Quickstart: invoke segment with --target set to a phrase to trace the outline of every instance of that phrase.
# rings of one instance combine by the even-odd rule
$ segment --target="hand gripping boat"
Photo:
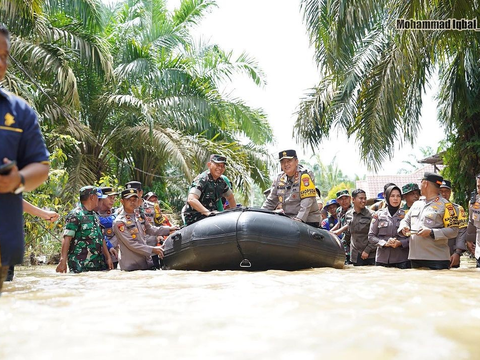
[[[216,270],[247,270],[251,271],[274,270],[296,270],[321,267],[344,268],[345,254],[338,237],[322,229],[315,228],[299,221],[295,221],[284,215],[274,213],[268,210],[245,208],[240,208],[226,211],[214,216],[209,217],[183,228],[172,234],[166,239],[164,247],[164,269],[209,271]]]

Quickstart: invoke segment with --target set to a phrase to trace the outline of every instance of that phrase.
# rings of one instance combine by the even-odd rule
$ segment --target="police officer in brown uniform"
[[[160,246],[153,246],[147,245],[145,238],[147,234],[154,235],[167,235],[172,231],[178,229],[175,227],[157,227],[151,226],[144,216],[135,210],[139,201],[139,197],[136,189],[130,188],[121,192],[121,201],[123,205],[123,209],[115,219],[113,228],[120,245],[120,268],[125,271],[155,269],[151,257],[154,253],[163,259],[163,252]]]
[[[440,185],[442,184],[443,178],[438,174],[426,172],[421,182],[421,188],[422,198],[414,203],[400,224],[399,228],[399,232],[406,236],[411,236],[409,246],[409,259],[413,268],[425,267],[432,269],[448,269],[450,265],[450,252],[447,239],[456,237],[458,233],[458,219],[456,211],[452,203],[440,196]]]
[[[286,150],[279,153],[279,159],[281,164],[282,172],[277,176],[272,185],[270,193],[262,206],[262,208],[284,213],[295,220],[302,221],[312,226],[319,227],[320,223],[320,211],[316,199],[316,193],[313,173],[300,165],[295,150]]]
[[[452,203],[454,206],[457,213],[458,219],[458,234],[456,237],[448,239],[448,243],[450,250],[450,267],[458,268],[460,264],[460,258],[466,249],[466,233],[468,222],[466,214],[463,207],[458,204]],[[440,188],[440,193],[444,199],[449,200],[452,192],[451,187],[451,181],[444,179]]]
[[[368,240],[368,236],[373,213],[370,209],[366,208],[366,194],[364,190],[360,189],[357,189],[352,192],[353,208],[347,211],[346,215],[348,226],[351,236],[350,242],[351,254],[350,259],[354,266],[358,266],[375,265],[376,245],[369,242]]]
[[[471,200],[469,206],[469,220],[467,230],[466,242],[467,247],[471,253],[476,257],[477,263],[476,267],[480,269],[480,173],[476,177],[476,186],[477,194],[475,194]]]

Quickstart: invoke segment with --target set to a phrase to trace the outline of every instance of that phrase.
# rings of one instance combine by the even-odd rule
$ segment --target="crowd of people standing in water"
[[[284,213],[295,220],[306,222],[310,225],[322,228],[341,238],[346,254],[346,264],[357,266],[376,265],[403,269],[412,268],[446,269],[459,267],[460,258],[467,249],[477,260],[477,267],[480,267],[480,194],[470,200],[468,216],[462,206],[450,202],[452,190],[450,181],[435,173],[425,173],[419,184],[413,183],[404,184],[400,187],[392,183],[385,184],[382,199],[367,209],[367,199],[365,190],[356,189],[351,192],[347,189],[336,192],[336,199],[329,200],[323,209],[320,201],[316,201],[314,178],[312,173],[300,165],[295,150],[288,150],[278,153],[282,171],[275,179],[271,188],[266,192],[267,196],[263,208]],[[477,193],[480,193],[480,174],[476,177]]]
[[[462,207],[449,201],[451,194],[451,182],[434,173],[425,173],[419,185],[415,183],[408,183],[400,187],[392,183],[385,184],[383,198],[368,208],[366,192],[361,189],[337,191],[335,199],[328,201],[323,209],[313,174],[299,163],[295,149],[279,152],[281,171],[275,178],[271,187],[265,192],[266,198],[261,208],[288,215],[292,220],[323,228],[341,239],[346,255],[346,264],[357,266],[376,265],[403,269],[414,268],[447,269],[459,266],[461,256],[467,249],[474,254],[480,226],[480,197],[471,200],[470,220]],[[164,239],[180,227],[172,225],[160,208],[157,195],[151,192],[144,195],[141,182],[129,181],[120,193],[109,187],[84,186],[79,192],[79,204],[66,216],[60,260],[56,272],[74,272],[95,271],[118,268],[128,271],[137,270],[160,269],[162,265]],[[207,170],[197,176],[192,183],[182,213],[183,225],[189,225],[229,208],[236,208],[237,204],[229,180],[224,174],[228,158],[213,153],[207,164]],[[58,214],[49,212],[35,214],[47,218]],[[120,196],[121,207],[113,208],[116,197]],[[480,193],[480,175],[477,179],[477,189]]]
[[[459,266],[461,255],[468,249],[475,257],[480,268],[480,194],[470,200],[468,216],[461,206],[450,202],[451,182],[434,173],[425,173],[420,185],[413,183],[398,185],[391,183],[385,185],[383,200],[370,209],[366,207],[366,193],[363,189],[342,190],[322,208],[317,199],[318,194],[313,173],[300,164],[295,150],[284,150],[279,153],[281,171],[274,179],[272,186],[265,192],[266,198],[262,207],[315,227],[321,227],[342,239],[347,261],[356,266],[375,265],[402,268],[446,269]],[[109,187],[83,186],[79,192],[79,204],[66,216],[58,272],[79,272],[111,269],[134,270],[161,269],[163,253],[162,245],[165,237],[180,228],[171,224],[161,211],[156,193],[143,194],[142,183],[130,180],[120,193]],[[22,211],[53,221],[59,218],[56,213],[36,208],[22,200],[21,192],[34,190],[47,179],[49,167],[49,154],[41,133],[36,114],[26,102],[10,93],[0,89],[0,229],[0,291],[10,269],[13,277],[13,265],[21,263],[24,251]],[[230,182],[224,174],[228,162],[225,156],[212,154],[207,164],[208,169],[196,177],[190,187],[182,214],[184,225],[189,225],[237,205]],[[0,25],[0,81],[5,77],[10,46],[9,31]],[[119,194],[121,205],[118,209],[113,209],[114,201]],[[476,177],[477,193],[480,193],[480,174]]]

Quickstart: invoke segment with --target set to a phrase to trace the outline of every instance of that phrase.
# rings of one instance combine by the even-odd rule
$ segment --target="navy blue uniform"
[[[16,161],[19,170],[32,163],[48,163],[49,155],[43,139],[35,112],[24,100],[0,88],[0,159],[3,164],[3,157]],[[23,207],[21,194],[6,193],[0,195],[0,239],[1,265],[6,266],[22,263],[24,251],[23,226]]]

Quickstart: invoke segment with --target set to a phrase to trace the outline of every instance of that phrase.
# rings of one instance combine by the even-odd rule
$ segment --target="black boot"
[[[13,266],[9,266],[6,279],[4,280],[7,281],[13,281],[14,275],[14,266],[12,265]]]

